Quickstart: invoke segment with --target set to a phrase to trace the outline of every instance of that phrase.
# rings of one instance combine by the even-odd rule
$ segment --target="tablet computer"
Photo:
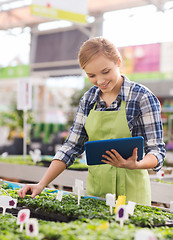
[[[106,164],[100,161],[103,159],[102,155],[108,150],[115,149],[124,159],[128,159],[131,155],[132,157],[133,150],[136,146],[138,149],[138,161],[143,159],[143,152],[144,144],[144,140],[142,136],[140,136],[136,137],[123,138],[113,139],[103,140],[91,141],[87,141],[84,146],[86,155],[87,165],[93,165]]]

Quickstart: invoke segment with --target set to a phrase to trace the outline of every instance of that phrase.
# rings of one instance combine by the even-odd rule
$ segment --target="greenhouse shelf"
[[[47,169],[46,167],[38,166],[21,165],[15,164],[4,163],[0,163],[0,178],[9,179],[15,179],[16,181],[23,182],[38,182],[42,177],[46,171]],[[75,183],[75,179],[83,180],[84,182],[84,188],[86,188],[87,171],[66,170],[65,170],[64,171],[60,176],[59,176],[51,182],[50,188],[54,185],[58,185],[60,190],[61,189],[65,188],[63,187],[68,187],[72,188],[73,187]]]
[[[47,169],[46,167],[38,166],[20,165],[18,164],[0,163],[0,178],[11,180],[15,179],[15,181],[22,182],[38,182],[42,177],[46,171]],[[57,178],[53,180],[49,187],[54,187],[52,186],[57,185],[59,189],[70,188],[72,189],[75,184],[75,179],[78,179],[83,181],[84,185],[84,189],[86,189],[86,185],[87,177],[88,172],[86,171],[68,170],[66,170],[60,174]],[[173,201],[173,184],[170,184],[161,182],[157,182],[153,181],[155,176],[151,177],[150,175],[151,185],[151,198],[152,202],[162,203],[166,204],[170,204],[171,201]],[[172,177],[172,173],[168,177]]]

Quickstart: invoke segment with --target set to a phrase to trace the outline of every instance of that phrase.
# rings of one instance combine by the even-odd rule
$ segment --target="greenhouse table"
[[[171,201],[173,201],[173,184],[162,183],[151,181],[151,196],[152,202],[156,202],[161,203],[170,204]]]
[[[28,181],[29,182],[38,182],[42,177],[45,173],[47,169],[46,167],[38,166],[27,165],[23,165],[4,163],[0,163],[0,178],[10,179],[14,179],[20,182]],[[73,187],[75,184],[75,179],[79,179],[84,181],[84,188],[86,188],[86,185],[87,171],[67,170],[63,170],[65,171],[55,179],[52,181],[51,186],[54,185],[58,185],[61,190],[64,187]]]
[[[48,168],[40,166],[24,165],[5,163],[0,163],[0,178],[9,179],[14,179],[20,182],[38,182],[42,177]],[[57,178],[53,180],[50,186],[51,187],[54,185],[58,185],[59,189],[63,189],[64,187],[68,187],[72,188],[75,184],[75,179],[78,179],[83,180],[84,184],[84,188],[86,189],[86,181],[88,172],[86,171],[68,170],[66,170],[60,174]],[[173,200],[173,184],[161,183],[152,181],[152,178],[151,180],[151,196],[152,202],[164,203],[169,204],[171,200],[172,202]]]

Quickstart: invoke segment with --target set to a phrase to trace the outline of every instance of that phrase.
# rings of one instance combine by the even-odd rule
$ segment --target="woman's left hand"
[[[127,159],[127,160],[122,157],[115,149],[113,149],[110,151],[106,151],[106,154],[108,155],[103,155],[101,156],[106,159],[100,160],[103,162],[119,168],[136,169],[137,169],[138,162],[137,161],[138,156],[137,155],[137,150],[139,149],[135,148],[134,147],[132,156]]]

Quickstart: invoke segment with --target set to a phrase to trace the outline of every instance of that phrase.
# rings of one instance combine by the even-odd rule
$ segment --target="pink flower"
[[[26,213],[22,213],[20,216],[20,222],[23,222],[24,221],[26,217]]]

